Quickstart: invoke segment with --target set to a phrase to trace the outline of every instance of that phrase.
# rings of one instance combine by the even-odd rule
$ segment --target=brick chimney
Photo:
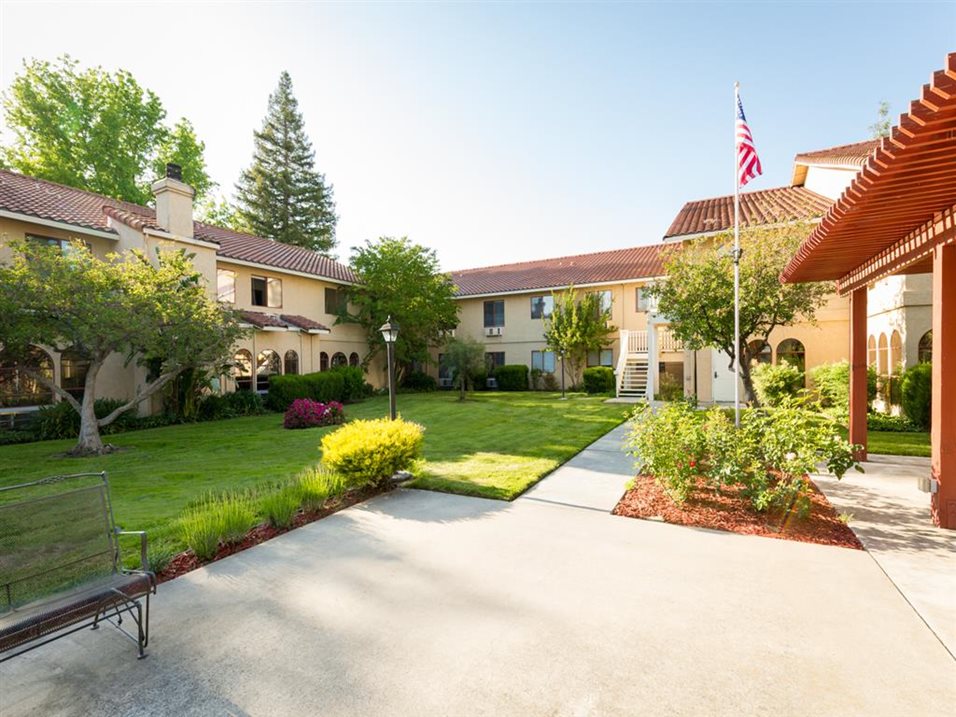
[[[152,184],[151,188],[156,200],[156,215],[157,223],[163,230],[181,237],[193,238],[193,203],[194,189],[181,181],[181,166],[170,163],[166,165],[166,176]]]

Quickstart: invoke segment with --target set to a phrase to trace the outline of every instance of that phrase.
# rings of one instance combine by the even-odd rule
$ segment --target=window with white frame
[[[604,366],[613,367],[613,352],[611,348],[607,348],[588,352],[587,365],[588,367],[597,366]]]
[[[635,289],[636,305],[636,311],[641,312],[647,312],[649,305],[649,298],[647,294],[647,287],[638,287]]]

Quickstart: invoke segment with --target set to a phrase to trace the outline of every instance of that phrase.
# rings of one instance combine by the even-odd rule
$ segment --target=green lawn
[[[145,529],[159,542],[178,543],[172,523],[188,503],[208,491],[222,491],[293,476],[320,459],[319,442],[326,429],[285,430],[279,413],[261,416],[160,428],[109,436],[108,440],[123,450],[107,456],[79,459],[63,457],[73,441],[58,441],[0,447],[0,485],[9,485],[49,475],[106,470],[109,475],[117,523],[129,529]],[[425,464],[415,487],[510,500],[624,419],[626,406],[603,403],[604,399],[576,396],[562,402],[555,393],[478,393],[461,403],[455,394],[442,392],[430,394],[404,394],[397,397],[401,416],[425,425]],[[379,397],[345,407],[348,418],[380,417],[387,413],[387,398]]]
[[[926,432],[906,432],[868,431],[868,453],[909,456],[930,456],[930,434]]]

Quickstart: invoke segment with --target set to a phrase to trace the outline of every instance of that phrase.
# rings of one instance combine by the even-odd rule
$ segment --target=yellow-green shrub
[[[376,420],[356,420],[324,436],[321,443],[324,464],[330,470],[341,475],[352,485],[381,484],[396,472],[409,468],[420,455],[423,438],[423,427],[418,424],[398,419],[394,421],[380,419]]]

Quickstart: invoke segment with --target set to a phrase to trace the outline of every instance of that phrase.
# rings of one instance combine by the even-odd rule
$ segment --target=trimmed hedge
[[[420,457],[424,430],[419,424],[405,421],[400,418],[393,421],[385,419],[369,420],[355,420],[324,436],[321,442],[324,466],[329,470],[342,476],[350,486],[382,485],[396,472],[407,469]]]
[[[433,377],[422,371],[413,371],[406,374],[403,378],[401,384],[401,388],[411,391],[420,392],[428,392],[437,390],[437,381]]]
[[[324,403],[335,401],[342,403],[358,400],[367,396],[366,384],[362,370],[358,367],[338,367],[327,371],[304,374],[292,374],[270,376],[269,390],[266,399],[266,404],[270,409],[284,413],[295,399],[305,398]]]
[[[614,372],[610,367],[603,366],[587,367],[583,372],[583,383],[585,391],[589,394],[600,394],[614,392],[616,388]]]
[[[529,370],[527,366],[523,364],[514,364],[512,365],[504,365],[497,368],[494,373],[498,390],[505,391],[525,391],[529,390]]]
[[[901,385],[901,404],[904,415],[915,425],[925,429],[930,428],[932,387],[932,365],[928,362],[909,367],[903,374]]]

